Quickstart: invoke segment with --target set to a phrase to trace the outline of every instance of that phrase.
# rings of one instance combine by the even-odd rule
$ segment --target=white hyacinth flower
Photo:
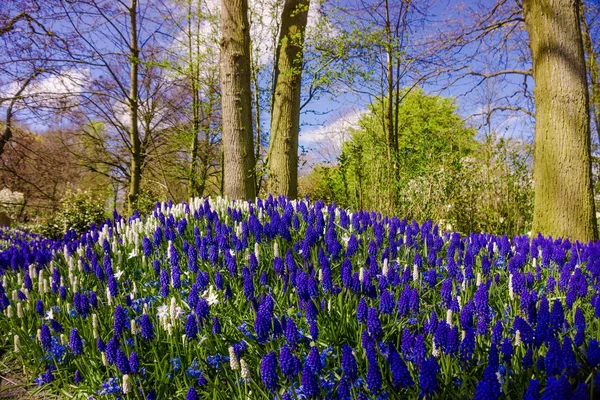
[[[17,353],[18,353],[21,347],[20,338],[19,336],[15,334],[14,337],[14,352]]]
[[[244,379],[249,379],[251,375],[250,372],[249,368],[247,364],[244,359],[241,359],[240,361],[241,373],[241,377]]]
[[[98,332],[98,318],[96,313],[92,314],[92,321],[93,335],[94,339],[97,339],[99,337]]]
[[[440,350],[438,349],[436,345],[436,344],[434,339],[432,342],[432,355],[438,359],[441,354]]]
[[[176,318],[177,311],[176,308],[177,307],[176,300],[174,297],[171,297],[170,305],[169,310],[169,315],[172,321],[173,319],[173,322]]]
[[[227,349],[229,350],[230,366],[232,370],[236,370],[240,368],[240,366],[237,355],[232,345]]]
[[[383,261],[382,274],[382,275],[387,276],[389,271],[388,260],[386,257]]]
[[[128,374],[124,374],[126,375],[123,375],[123,381],[122,390],[124,394],[126,394],[130,393],[132,388],[130,376]]]
[[[418,267],[415,263],[413,266],[413,268],[412,277],[414,282],[417,282],[419,279],[419,272]]]

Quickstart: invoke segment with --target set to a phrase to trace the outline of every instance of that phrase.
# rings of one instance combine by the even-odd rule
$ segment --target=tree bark
[[[256,198],[255,181],[255,168],[253,142],[250,80],[250,44],[247,0],[221,0],[222,11],[221,18],[222,33],[220,66],[221,72],[222,98],[222,108],[224,176],[224,193],[231,199],[252,199]]]
[[[584,50],[587,55],[587,66],[590,77],[590,86],[591,90],[590,97],[591,108],[597,135],[600,142],[600,74],[597,59],[597,55],[594,50],[592,40],[587,22],[585,16],[585,11],[583,1],[580,1],[580,15],[582,27],[582,34]]]
[[[303,58],[304,35],[306,27],[310,0],[286,0],[282,13],[280,34],[276,54],[275,84],[271,114],[270,137],[268,188],[269,192],[275,195],[285,195],[292,199],[297,198],[298,170],[298,148],[301,78]]]
[[[130,180],[128,198],[128,212],[132,214],[139,194],[141,178],[141,144],[138,126],[138,112],[139,106],[138,99],[138,82],[139,50],[137,31],[137,0],[131,0],[129,11],[130,27],[130,92],[129,97],[130,119],[131,164],[130,167]]]
[[[533,75],[535,83],[534,96],[536,111],[533,176],[534,180],[534,209],[533,232],[587,242],[598,237],[592,186],[588,89],[579,15],[578,1],[568,0],[525,0],[523,4],[525,21],[528,31],[533,64]]]
[[[188,2],[188,62],[190,78],[190,85],[192,97],[192,102],[191,106],[192,112],[192,142],[190,152],[190,162],[188,180],[188,187],[189,197],[195,197],[199,196],[199,187],[197,178],[198,138],[200,127],[200,110],[199,79],[199,63],[197,57],[199,57],[199,50],[194,57],[194,42],[198,42],[199,32],[192,32],[192,4],[190,0]]]

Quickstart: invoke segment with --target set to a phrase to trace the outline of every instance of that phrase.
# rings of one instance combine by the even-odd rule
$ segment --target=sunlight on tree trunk
[[[588,88],[581,32],[579,24],[578,2],[566,0],[525,0],[524,5],[524,16],[529,35],[533,62],[533,73],[535,84],[534,95],[536,110],[533,177],[535,186],[533,232],[584,241],[597,238],[597,230],[592,187]]]
[[[131,77],[129,103],[130,113],[130,130],[131,162],[130,181],[128,197],[128,211],[131,215],[133,212],[140,188],[141,174],[141,144],[138,127],[138,77],[139,51],[137,35],[137,0],[131,0],[129,11],[130,25],[130,53],[130,75]]]
[[[281,28],[276,57],[275,84],[271,117],[269,164],[268,191],[275,195],[284,195],[293,199],[297,198],[298,168],[298,148],[301,78],[303,54],[304,37],[307,21],[309,5],[309,0],[285,0],[281,21]]]
[[[223,135],[224,183],[224,194],[232,199],[254,199],[256,195],[255,184],[255,169],[252,124],[251,95],[250,84],[250,44],[247,0],[221,0],[222,39],[221,44],[221,70]]]

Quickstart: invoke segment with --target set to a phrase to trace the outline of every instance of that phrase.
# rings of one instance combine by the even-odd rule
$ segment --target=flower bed
[[[600,246],[539,237],[509,238],[483,234],[465,236],[441,230],[429,221],[422,225],[370,212],[349,213],[332,205],[269,198],[255,203],[195,199],[189,204],[158,204],[151,215],[126,219],[118,215],[78,237],[70,231],[61,242],[0,230],[0,240],[12,245],[0,253],[0,328],[5,344],[35,377],[34,382],[52,391],[85,397],[221,399],[304,398],[374,399],[397,398],[516,398],[539,399],[593,398],[599,385],[600,340]]]

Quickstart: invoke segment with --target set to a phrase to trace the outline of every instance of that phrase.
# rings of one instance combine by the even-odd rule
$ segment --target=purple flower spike
[[[188,391],[186,396],[186,400],[199,400],[199,396],[195,388],[194,387],[190,387]]]
[[[275,352],[271,351],[262,358],[261,367],[261,378],[266,388],[271,392],[275,392],[278,387],[277,362],[277,358]]]
[[[83,343],[81,338],[80,337],[76,328],[71,329],[71,333],[69,341],[69,345],[71,349],[75,355],[80,355],[83,351]]]

